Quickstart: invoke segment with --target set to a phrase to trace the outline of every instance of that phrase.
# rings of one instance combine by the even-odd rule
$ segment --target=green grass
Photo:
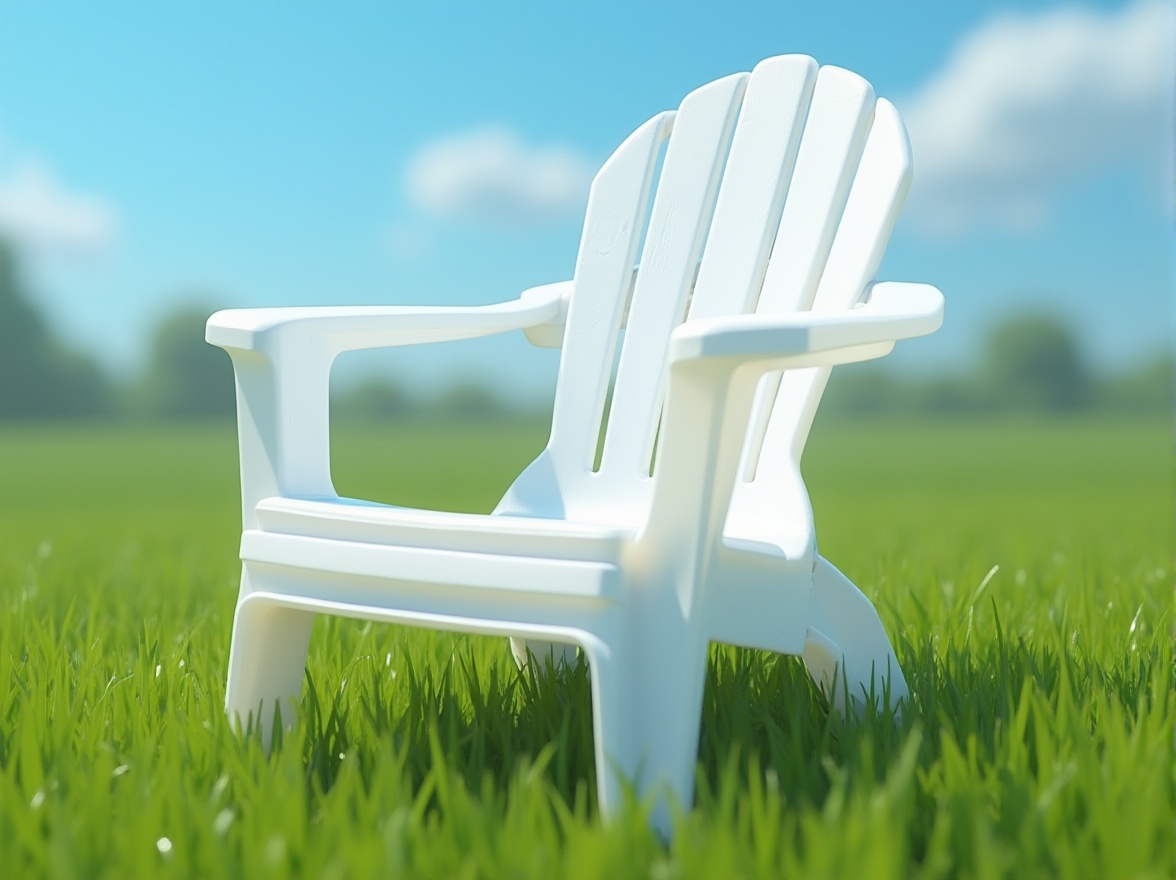
[[[993,425],[965,422],[819,424],[806,461],[821,549],[877,602],[912,687],[913,705],[900,724],[833,717],[794,659],[715,648],[705,698],[697,797],[667,848],[645,828],[639,803],[605,828],[594,805],[589,692],[584,671],[541,681],[517,674],[504,642],[329,619],[315,625],[301,723],[272,755],[232,734],[222,712],[239,524],[234,433],[227,426],[180,429],[7,428],[0,432],[0,876],[105,877],[759,877],[1168,877],[1176,868],[1173,741],[1172,442],[1166,422],[1031,421]],[[339,490],[409,504],[485,511],[543,441],[539,426],[436,425],[383,430],[352,428],[336,437],[334,461]]]

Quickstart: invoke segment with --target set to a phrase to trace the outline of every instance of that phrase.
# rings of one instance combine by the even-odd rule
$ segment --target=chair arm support
[[[647,525],[639,539],[646,542],[651,556],[672,567],[702,567],[718,544],[726,518],[758,381],[765,374],[779,369],[835,365],[880,356],[890,351],[896,339],[932,333],[942,322],[942,295],[927,284],[875,284],[868,304],[846,312],[788,314],[780,317],[757,315],[701,320],[679,326],[671,341],[666,399],[651,507]],[[700,601],[683,591],[680,602]]]
[[[529,342],[536,347],[553,348],[562,347],[569,307],[573,291],[573,281],[567,280],[528,289],[522,293],[521,299],[555,299],[558,306],[554,315],[541,323],[532,324],[522,330]]]
[[[206,340],[227,350],[234,364],[239,434],[243,527],[256,528],[255,506],[261,499],[275,495],[334,496],[329,457],[329,382],[331,366],[337,354],[351,350],[472,338],[541,324],[559,317],[564,291],[557,284],[529,290],[516,301],[480,307],[351,307],[251,309],[218,312],[207,321]]]

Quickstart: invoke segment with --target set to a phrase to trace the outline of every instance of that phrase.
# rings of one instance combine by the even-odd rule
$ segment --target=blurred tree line
[[[37,311],[22,289],[15,257],[11,248],[0,242],[0,417],[11,419],[30,419],[66,416],[99,416],[110,412],[114,405],[112,388],[95,362],[61,345],[54,337],[46,321]]]
[[[103,418],[183,419],[232,418],[235,414],[234,378],[230,359],[223,351],[204,342],[204,328],[212,307],[185,306],[164,319],[153,331],[146,365],[140,377],[131,383],[116,383],[94,359],[72,350],[56,338],[23,283],[12,247],[0,240],[0,420]],[[339,417],[355,420],[375,420],[393,417],[489,418],[511,413],[510,408],[487,389],[475,384],[455,385],[433,401],[421,402],[392,383],[372,379],[332,399],[332,411]]]
[[[966,374],[906,377],[872,364],[852,365],[835,369],[821,407],[841,415],[916,413],[939,415],[974,413],[1070,413],[1090,410],[1122,413],[1171,412],[1176,401],[1176,365],[1171,352],[1159,354],[1139,368],[1112,375],[1098,375],[1090,368],[1073,332],[1055,315],[1030,313],[1007,318],[988,330],[979,369]]]
[[[115,382],[92,358],[72,350],[56,338],[44,317],[37,311],[22,281],[13,249],[0,240],[0,420],[141,417],[229,417],[235,412],[232,366],[226,355],[203,342],[203,327],[208,314],[204,309],[186,309],[164,320],[153,335],[147,367],[139,379],[128,385]]]
[[[22,284],[13,250],[0,241],[0,420],[83,418],[231,418],[235,410],[232,364],[224,352],[204,342],[204,324],[211,309],[187,307],[162,320],[152,336],[146,368],[138,380],[117,384],[92,359],[61,344]],[[1089,368],[1074,334],[1053,315],[1031,314],[1011,317],[988,332],[980,369],[968,374],[907,378],[873,365],[844,366],[835,371],[821,409],[832,414],[862,416],[904,413],[943,414],[1035,412],[1062,413],[1092,410],[1131,412],[1169,412],[1176,395],[1176,366],[1169,351],[1142,368],[1112,376],[1098,376]],[[427,403],[387,380],[371,379],[331,399],[332,413],[341,419],[370,421],[394,418],[490,418],[518,414],[486,388],[472,383],[455,387]]]

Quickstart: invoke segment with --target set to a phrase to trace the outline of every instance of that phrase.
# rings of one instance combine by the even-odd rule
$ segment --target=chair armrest
[[[943,299],[939,291],[929,285],[882,283],[873,286],[870,300],[863,306],[847,311],[796,313],[778,316],[753,315],[701,320],[678,327],[671,340],[666,398],[649,520],[638,541],[646,542],[649,552],[673,569],[705,567],[721,537],[745,440],[757,383],[764,374],[781,369],[835,365],[880,356],[890,351],[897,339],[932,333],[942,322]],[[694,601],[686,590],[679,595],[680,602]]]
[[[256,503],[273,495],[335,496],[329,461],[329,380],[332,361],[345,351],[479,337],[538,325],[558,319],[565,291],[557,284],[529,290],[516,301],[480,307],[354,307],[251,309],[218,312],[207,321],[206,340],[227,350],[234,364],[237,404],[243,528],[256,528]]]
[[[473,338],[516,329],[527,329],[560,320],[561,309],[566,311],[564,282],[530,289],[515,300],[491,305],[462,307],[378,306],[268,308],[220,311],[210,316],[206,329],[206,341],[221,348],[260,352],[276,348],[281,340],[300,340],[331,353],[331,357],[347,351]]]
[[[671,362],[693,359],[717,359],[745,362],[769,360],[779,362],[764,367],[764,371],[783,367],[829,365],[846,362],[845,355],[853,356],[858,349],[885,347],[885,354],[895,341],[929,334],[941,327],[943,315],[943,296],[932,285],[891,282],[872,284],[868,302],[854,309],[823,312],[799,312],[773,316],[743,315],[690,322],[679,327],[674,334],[669,355]]]

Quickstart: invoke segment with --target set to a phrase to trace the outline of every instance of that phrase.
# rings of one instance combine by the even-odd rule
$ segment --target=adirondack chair
[[[346,307],[234,310],[211,316],[206,339],[230,352],[236,371],[243,509],[242,581],[233,630],[226,705],[240,723],[293,720],[315,614],[329,614],[579,646],[590,665],[599,803],[605,816],[619,807],[625,779],[655,798],[653,822],[668,833],[668,798],[690,803],[709,641],[800,655],[843,710],[873,696],[899,704],[908,689],[879,617],[864,595],[816,551],[812,512],[798,462],[831,366],[884,355],[898,339],[934,332],[941,322],[942,296],[929,285],[872,282],[910,180],[909,141],[894,107],[852,73],[793,54],[705,85],[637,129],[604,165],[593,182],[573,280],[530,289],[513,301],[482,307]],[[562,346],[550,440],[489,516],[425,511],[338,497],[332,485],[328,452],[328,378],[332,360],[343,351],[477,337],[522,328],[534,344]],[[598,468],[594,466],[609,385],[614,389]],[[615,384],[610,373],[624,328]]]

